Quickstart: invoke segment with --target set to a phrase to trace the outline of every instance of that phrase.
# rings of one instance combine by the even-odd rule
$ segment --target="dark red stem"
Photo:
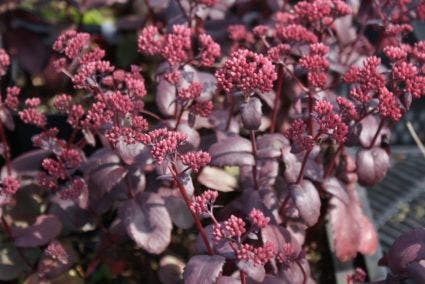
[[[385,124],[385,120],[383,119],[381,119],[380,123],[376,132],[372,140],[370,145],[366,148],[369,149],[370,149],[374,146],[377,139],[382,129]]]
[[[250,137],[252,148],[252,152],[254,160],[254,164],[252,167],[252,173],[254,186],[254,190],[258,190],[257,170],[257,165],[256,161],[257,151],[255,134],[254,130],[250,130]]]
[[[184,187],[177,177],[176,172],[177,172],[175,167],[174,165],[172,170],[171,170],[173,177],[174,180],[177,184],[181,195],[187,207],[190,212],[198,230],[205,245],[207,249],[209,255],[213,255],[214,254],[212,248],[209,243],[207,236],[203,227],[195,212],[193,212],[190,208],[191,202],[188,197],[187,195]]]
[[[230,96],[228,96],[228,100],[230,101],[230,107],[229,105],[228,115],[226,123],[225,130],[228,131],[230,127],[231,120],[234,106],[234,102],[232,97]]]
[[[313,111],[313,102],[314,104],[313,98],[311,93],[309,91],[308,96],[308,109],[309,113],[308,122],[308,126],[309,134],[312,135],[313,135],[313,117],[312,115]]]
[[[283,83],[284,73],[284,69],[282,65],[279,65],[278,74],[278,79],[275,92],[274,104],[273,107],[272,116],[271,120],[270,133],[274,133],[276,128],[276,122],[280,97]]]
[[[302,272],[303,276],[303,284],[306,284],[307,282],[307,276],[306,272],[301,263],[297,260],[298,261],[295,261],[297,265],[298,265]]]
[[[336,151],[335,151],[330,159],[329,163],[327,167],[324,172],[324,178],[325,178],[330,175],[331,172],[334,167],[337,155],[338,155],[341,150],[343,146],[341,145],[339,145]]]
[[[312,150],[308,150],[305,155],[303,160],[299,175],[298,176],[296,183],[299,184],[303,176],[305,168],[309,155],[311,151]]]
[[[245,273],[241,270],[240,271],[241,284],[246,284],[246,277]]]

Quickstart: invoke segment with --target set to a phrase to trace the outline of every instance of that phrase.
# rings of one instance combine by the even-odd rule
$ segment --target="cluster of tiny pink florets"
[[[15,194],[19,188],[20,187],[20,183],[15,177],[11,176],[6,176],[1,182],[2,191],[1,192],[2,194],[11,195]]]
[[[26,99],[25,104],[26,108],[18,113],[21,120],[25,123],[34,125],[42,128],[44,127],[46,123],[46,119],[45,115],[40,112],[37,108],[40,104],[41,102],[39,98],[34,98],[30,99]]]
[[[66,251],[64,247],[58,242],[51,242],[47,247],[45,250],[45,254],[51,258],[59,261],[64,264],[68,263],[69,259],[69,255]]]
[[[192,171],[196,173],[197,172],[203,167],[210,163],[211,159],[211,156],[206,152],[202,151],[199,151],[195,152],[190,152],[180,155],[181,162],[185,165],[189,166],[192,170]]]
[[[164,35],[160,34],[158,28],[154,26],[148,26],[141,30],[138,37],[138,48],[139,52],[149,55],[160,55],[167,60],[170,65],[175,66],[185,63],[190,57],[192,50],[191,38],[192,34],[191,29],[182,25],[173,25],[172,32]],[[220,47],[212,38],[212,37],[206,34],[199,34],[199,41],[201,48],[199,56],[201,65],[207,66],[211,66],[220,55]]]
[[[174,131],[170,131],[164,127],[160,129],[153,130],[148,133],[141,136],[140,138],[140,142],[151,146],[151,154],[157,163],[161,164],[170,154],[176,153],[179,146],[186,141],[188,135],[178,132]]]
[[[223,68],[219,69],[215,74],[217,79],[218,86],[222,88],[227,94],[234,90],[241,91],[245,94],[249,94],[257,90],[264,92],[272,91],[273,86],[273,82],[278,78],[273,64],[267,57],[245,49],[239,49],[231,54],[224,64]]]
[[[317,120],[321,131],[325,134],[329,134],[336,142],[341,143],[345,142],[348,131],[348,127],[342,120],[340,116],[333,111],[333,106],[327,101],[322,100],[315,103],[314,107],[314,111],[317,115]]]
[[[6,71],[8,67],[10,64],[10,60],[9,56],[4,49],[0,48],[0,76],[2,76],[6,74]]]
[[[208,190],[199,195],[194,197],[192,203],[191,202],[190,208],[193,212],[199,215],[203,214],[207,214],[210,207],[211,206],[213,205],[216,200],[218,196],[218,191]]]

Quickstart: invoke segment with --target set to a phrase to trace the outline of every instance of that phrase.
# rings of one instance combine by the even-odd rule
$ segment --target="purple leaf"
[[[245,102],[243,102],[240,106],[240,110],[243,127],[248,130],[258,130],[261,124],[263,112],[262,114],[262,104],[261,102],[258,98],[254,97]]]
[[[169,197],[164,197],[165,203],[165,205],[168,211],[173,223],[178,227],[182,229],[188,229],[192,227],[194,222],[190,212],[186,205],[184,201],[181,197],[171,196],[167,196]]]
[[[90,157],[82,168],[85,174],[85,179],[88,183],[90,190],[91,194],[98,198],[102,197],[105,193],[109,192],[124,178],[127,173],[127,171],[124,167],[120,165],[120,157],[112,151],[104,148],[97,151]]]
[[[290,152],[290,149],[287,149],[283,154],[283,161],[285,165],[284,177],[288,183],[296,183],[299,174],[301,169],[301,163],[298,159],[297,156]]]
[[[19,176],[24,177],[28,176],[35,177],[39,173],[41,166],[42,160],[48,156],[50,152],[43,150],[32,150],[34,151],[29,151],[19,156],[12,161],[12,169],[17,172]]]
[[[300,215],[309,227],[310,227],[317,223],[318,219],[320,215],[320,208],[321,206],[320,197],[316,188],[311,182],[307,180],[303,180],[301,184],[290,184],[290,192],[293,199],[298,210]]]
[[[227,258],[235,258],[235,254],[233,250],[227,241],[223,239],[219,241],[218,242],[214,240],[212,232],[212,225],[207,225],[209,226],[204,227],[205,232],[210,245],[212,246],[214,251],[219,254]],[[198,253],[207,253],[207,250],[203,241],[200,235],[198,235],[196,241],[195,246]]]
[[[409,276],[414,280],[415,280],[415,283],[425,283],[425,260],[420,260],[422,261],[410,263],[406,268],[406,271]]]
[[[239,136],[235,136],[233,137],[229,137],[215,143],[210,147],[208,152],[210,153],[212,159],[211,161],[211,165],[220,166],[232,165],[235,166],[250,165],[254,165],[254,159],[252,153],[252,149],[251,142],[248,140]]]
[[[72,200],[65,200],[60,198],[59,194],[55,194],[51,199],[51,205],[49,209],[49,213],[54,215],[58,217],[61,221],[61,222],[65,229],[70,230],[77,230],[82,227],[90,221],[91,221],[89,214],[86,210],[82,209],[77,203]]]
[[[48,49],[44,44],[41,37],[36,33],[26,29],[22,28],[10,28],[5,30],[4,36],[4,40],[9,50],[13,50],[15,56],[18,61],[21,68],[32,75],[36,75],[42,72],[42,71],[46,65],[48,57]],[[26,24],[35,24],[30,21]],[[17,18],[20,16],[16,15],[15,17]],[[27,20],[21,19],[25,22]]]
[[[15,128],[15,124],[12,116],[10,112],[7,108],[3,107],[1,107],[0,110],[0,120],[3,124],[8,130],[13,131]]]
[[[21,276],[30,269],[25,263],[18,251],[16,247],[11,243],[3,242],[0,246],[0,281],[10,281]]]
[[[280,226],[270,224],[261,230],[261,234],[263,242],[270,242],[272,243],[274,247],[274,251],[277,252],[281,251],[283,247],[286,243],[291,243],[294,247],[295,252],[298,254],[301,249],[301,247],[295,239],[293,239],[288,230]]]
[[[281,157],[284,150],[288,151],[290,150],[290,146],[289,142],[286,137],[281,134],[267,134],[257,137],[257,158],[276,158]]]
[[[216,280],[216,284],[240,284],[241,282],[240,280],[229,276],[221,276]]]
[[[54,215],[40,215],[36,220],[34,224],[28,227],[24,228],[12,228],[12,235],[14,239],[15,245],[19,247],[35,247],[47,244],[53,239],[60,234],[62,227],[60,220]]]
[[[365,149],[358,151],[356,159],[356,164],[359,183],[364,186],[372,186],[383,179],[390,165],[390,160],[389,156],[386,151],[381,148],[375,147],[371,149]]]
[[[422,229],[416,229],[412,231],[407,232],[398,237],[394,243],[391,247],[388,253],[388,266],[393,273],[402,273],[405,268],[411,263],[425,258],[425,229],[421,228]]]
[[[262,282],[264,280],[265,274],[265,270],[263,265],[258,264],[254,264],[254,262],[250,260],[250,261],[241,260],[236,263],[238,268],[242,271],[245,272],[248,277],[258,282]]]
[[[288,266],[283,266],[280,270],[279,276],[280,276],[282,282],[280,283],[297,284],[305,284],[303,283],[310,284],[315,283],[310,277],[310,269],[308,261],[304,258],[298,260],[299,265],[295,262],[290,263]],[[304,271],[307,276],[307,279],[304,279],[304,274],[300,267],[300,265],[302,266]]]
[[[154,254],[159,254],[165,250],[169,244],[171,239],[172,222],[162,197],[155,193],[143,192],[122,204],[119,211],[119,215],[125,225],[128,235],[135,241],[137,245],[143,248],[148,252]]]
[[[360,121],[361,129],[361,131],[359,137],[360,144],[364,147],[371,147],[371,144],[376,133],[379,127],[379,123],[376,117],[371,115],[368,115]],[[390,129],[387,127],[383,127],[378,135],[374,145],[372,146],[378,146],[381,144],[382,138],[385,134],[385,136],[389,137],[390,133]]]
[[[149,157],[150,157],[149,150],[144,144],[140,143],[128,144],[123,141],[123,139],[120,139],[116,146],[116,150],[118,154],[125,164],[129,165],[133,165],[132,164],[136,163],[138,167],[143,168]]]
[[[183,277],[186,284],[213,284],[221,272],[226,259],[222,256],[216,255],[211,256],[207,255],[198,255],[191,258],[184,269]]]

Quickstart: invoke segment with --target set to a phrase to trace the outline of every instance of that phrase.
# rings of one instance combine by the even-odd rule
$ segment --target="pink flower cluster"
[[[236,257],[238,260],[253,261],[254,265],[264,265],[273,258],[275,257],[274,245],[270,242],[266,242],[263,246],[258,247],[254,247],[253,245],[245,243],[236,248],[235,251]]]
[[[217,58],[221,55],[221,50],[220,45],[215,42],[210,35],[204,34],[200,34],[199,37],[199,42],[201,47],[201,51],[199,55],[200,61],[203,66],[212,66]]]
[[[213,205],[216,200],[218,196],[218,191],[208,190],[199,195],[194,197],[192,202],[190,206],[190,210],[198,215],[205,214],[209,213],[209,208]]]
[[[6,176],[1,182],[2,192],[0,193],[8,195],[13,195],[17,192],[20,187],[20,183],[15,177],[11,176]]]
[[[90,35],[86,33],[78,33],[74,30],[69,30],[69,31],[62,33],[54,43],[53,46],[53,50],[57,51],[57,52],[65,54],[68,58],[72,60],[76,58],[90,42]]]
[[[45,127],[46,121],[46,117],[39,111],[37,109],[41,102],[39,98],[33,98],[31,99],[27,99],[25,102],[26,108],[18,113],[20,118],[23,122],[28,124],[32,124],[41,128]]]
[[[293,24],[289,25],[280,25],[276,26],[276,36],[280,39],[285,42],[292,43],[290,42],[301,43],[316,43],[318,40],[316,35],[301,25],[297,24]]]
[[[314,111],[317,115],[317,121],[319,125],[321,131],[325,134],[329,134],[337,143],[341,143],[345,142],[348,131],[348,126],[344,123],[339,115],[333,112],[333,106],[329,102],[322,100],[316,102],[314,106]]]
[[[140,142],[151,146],[151,154],[158,164],[161,164],[169,155],[177,152],[179,146],[186,141],[187,137],[185,134],[179,132],[171,131],[165,128],[161,128],[159,129],[153,130],[146,134],[140,135]]]
[[[333,18],[347,15],[352,13],[351,9],[345,2],[338,0],[317,0],[313,1],[301,1],[297,3],[294,7],[295,13],[300,19],[305,20],[310,23],[320,21],[326,24],[329,24],[333,22]]]
[[[22,90],[18,87],[15,86],[11,87],[7,87],[6,92],[6,97],[5,102],[6,106],[10,108],[11,109],[16,111],[19,103],[18,97],[21,91]]]
[[[287,267],[297,260],[297,257],[298,259],[299,255],[297,255],[292,244],[290,243],[285,243],[283,246],[283,247],[277,254],[276,258],[278,262]]]
[[[309,151],[313,148],[314,144],[314,141],[312,136],[306,134],[306,129],[307,127],[304,121],[300,119],[296,119],[296,120],[292,122],[291,126],[286,133],[287,137],[292,140],[294,146],[298,151],[302,151],[305,150]]]
[[[55,241],[50,243],[49,244],[45,250],[45,254],[51,258],[59,261],[63,264],[67,264],[69,260],[69,255],[66,251],[64,247],[60,243]]]
[[[255,208],[251,210],[251,211],[249,214],[249,218],[252,224],[259,228],[263,228],[266,227],[270,220],[270,218],[264,216],[263,212]]]
[[[239,49],[231,54],[229,58],[226,61],[223,67],[217,71],[215,75],[217,79],[218,86],[222,88],[227,94],[234,90],[243,92],[244,94],[249,95],[255,91],[267,92],[272,90],[273,86],[273,82],[278,78],[273,64],[267,57],[245,49]]]
[[[180,155],[181,162],[185,165],[189,166],[192,170],[195,173],[199,171],[199,169],[205,166],[210,163],[211,159],[211,156],[206,152],[202,151],[198,151],[196,152],[189,152],[182,155]]]
[[[302,57],[299,61],[300,66],[308,71],[308,80],[311,86],[315,87],[319,87],[323,88],[325,86],[327,79],[327,74],[326,72],[329,66],[329,63],[325,57],[325,56],[329,49],[328,47],[321,43],[315,43],[310,46],[310,54]]]
[[[227,237],[230,238],[237,237],[235,238],[240,238],[246,231],[245,227],[245,223],[242,219],[237,217],[231,214],[230,218],[225,221],[224,222],[222,228],[222,234]]]
[[[0,76],[2,76],[6,74],[6,71],[8,67],[10,64],[10,60],[9,56],[4,49],[0,48]]]
[[[197,82],[193,82],[186,88],[180,89],[177,94],[177,97],[182,100],[189,100],[198,98],[201,94],[203,87],[201,83]]]
[[[149,55],[160,55],[167,60],[170,65],[175,66],[181,65],[188,61],[192,51],[192,45],[191,40],[192,34],[191,29],[182,25],[174,25],[171,33],[164,35],[160,34],[158,28],[154,26],[148,26],[141,30],[138,37],[138,48],[139,52]],[[204,34],[200,34],[198,38],[201,46],[201,50],[199,55],[201,63],[201,65],[210,66],[214,63],[215,59],[219,57],[220,53],[220,46],[208,35]]]
[[[77,177],[73,179],[72,180],[67,186],[62,189],[59,193],[60,198],[66,200],[74,200],[78,198],[81,194],[83,191],[87,190],[87,185],[85,181],[81,178]]]

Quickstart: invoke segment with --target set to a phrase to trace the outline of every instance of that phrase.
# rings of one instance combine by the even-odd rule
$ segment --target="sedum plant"
[[[42,100],[36,97],[21,99],[18,86],[2,86],[0,134],[4,164],[1,176],[1,220],[6,239],[4,247],[15,264],[3,280],[20,277],[36,283],[50,281],[72,269],[87,279],[103,264],[116,276],[131,271],[139,281],[157,279],[164,283],[314,283],[304,243],[312,228],[329,221],[332,232],[334,252],[339,260],[348,261],[360,254],[374,254],[378,241],[373,222],[365,215],[355,185],[371,186],[382,180],[390,166],[389,129],[409,110],[412,100],[425,96],[425,41],[407,42],[405,37],[413,32],[411,21],[424,19],[425,4],[420,1],[365,1],[359,6],[338,0],[297,1],[293,4],[276,1],[277,7],[259,25],[227,24],[227,37],[220,40],[209,33],[205,23],[209,18],[224,17],[235,1],[173,1],[185,19],[183,23],[162,22],[154,15],[159,7],[148,7],[153,15],[138,33],[137,48],[142,57],[153,62],[154,68],[143,70],[137,61],[125,70],[116,67],[107,59],[105,50],[89,34],[72,29],[64,31],[51,47],[57,55],[54,65],[57,72],[66,76],[74,91],[55,95],[51,107],[66,118],[66,126],[53,127],[42,109]],[[401,238],[381,262],[392,269],[386,281],[411,277],[424,281],[423,250],[412,252],[408,246],[423,246],[423,229]],[[8,136],[14,125],[14,112],[23,122],[40,129],[31,139],[35,149],[12,159]],[[20,217],[14,209],[27,204],[38,204],[33,215]],[[0,75],[5,76],[10,63],[9,54],[0,49]],[[366,275],[360,269],[346,279],[351,283],[364,281]],[[365,36],[364,31],[373,27],[378,35],[374,42]],[[167,1],[145,1],[150,5],[167,6]],[[152,270],[158,270],[158,278],[150,276]],[[154,103],[147,101],[148,96],[154,97]],[[408,256],[399,250],[408,250]]]

